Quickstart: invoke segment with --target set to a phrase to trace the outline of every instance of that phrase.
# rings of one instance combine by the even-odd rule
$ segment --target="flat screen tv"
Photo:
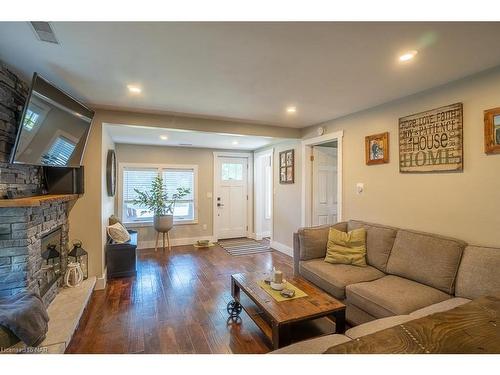
[[[19,126],[16,141],[11,156],[11,163],[46,166],[67,167],[80,167],[94,112],[35,73],[33,79],[30,93],[25,105]]]

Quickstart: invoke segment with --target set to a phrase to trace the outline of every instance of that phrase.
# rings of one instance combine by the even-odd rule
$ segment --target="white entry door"
[[[333,147],[313,146],[313,156],[312,201],[312,225],[335,224],[337,221],[337,149]]]
[[[219,239],[242,237],[247,237],[247,215],[248,183],[247,179],[248,169],[248,162],[247,158],[230,157],[217,157],[217,177],[215,197],[216,211],[216,234]]]

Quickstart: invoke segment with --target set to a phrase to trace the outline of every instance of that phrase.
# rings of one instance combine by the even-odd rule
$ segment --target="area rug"
[[[267,241],[260,242],[252,239],[246,238],[239,238],[235,239],[220,240],[218,243],[221,247],[225,249],[229,254],[234,256],[254,254],[258,253],[262,253],[272,251]]]

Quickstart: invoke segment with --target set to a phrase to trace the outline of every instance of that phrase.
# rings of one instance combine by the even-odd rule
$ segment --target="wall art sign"
[[[415,173],[457,171],[463,171],[463,106],[461,102],[404,117],[399,119],[399,157],[400,173]]]

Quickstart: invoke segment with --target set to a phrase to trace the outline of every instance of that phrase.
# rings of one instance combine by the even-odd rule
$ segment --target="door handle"
[[[218,208],[219,207],[223,207],[225,205],[221,203],[217,203]]]

